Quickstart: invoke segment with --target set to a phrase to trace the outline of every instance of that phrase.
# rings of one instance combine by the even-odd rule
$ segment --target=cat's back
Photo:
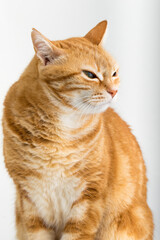
[[[115,196],[119,196],[121,193],[122,203],[124,199],[129,203],[130,201],[135,195],[143,197],[146,197],[146,187],[145,189],[146,178],[144,161],[142,155],[141,150],[137,141],[135,137],[132,133],[131,130],[125,121],[121,119],[121,118],[112,108],[108,108],[108,109],[104,114],[105,135],[109,143],[109,147],[110,155],[112,159],[112,172],[109,180],[112,187],[114,186]],[[126,199],[128,195],[128,200]]]
[[[27,100],[26,99],[27,94],[29,97],[32,96],[32,89],[34,89],[37,81],[36,82],[37,74],[37,70],[35,66],[36,66],[37,62],[36,63],[36,58],[34,57],[24,71],[20,77],[9,89],[6,95],[4,102],[4,115],[6,118],[6,112],[10,113],[10,115],[12,111],[14,115],[14,111],[19,112],[21,113],[24,108],[26,105]]]
[[[135,150],[139,152],[140,152],[140,149],[136,139],[134,135],[133,135],[129,126],[112,108],[108,108],[106,112],[104,114],[104,123],[106,130],[106,134],[110,136],[110,140],[115,144],[117,143],[124,148],[126,146],[127,146],[128,152],[131,151],[133,155],[133,148],[137,149]]]
[[[119,157],[123,154],[127,155],[131,163],[131,164],[136,166],[139,162],[143,162],[141,150],[135,136],[132,133],[131,129],[127,123],[111,108],[108,108],[106,112],[104,114],[104,120],[105,132],[106,136],[110,142],[110,146],[114,149],[112,150],[115,151],[119,154]]]

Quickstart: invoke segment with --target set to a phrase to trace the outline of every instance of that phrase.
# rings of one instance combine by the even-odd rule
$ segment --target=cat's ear
[[[101,42],[105,33],[107,26],[107,21],[105,20],[99,23],[85,35],[86,40],[87,39],[94,44],[99,45]]]
[[[32,31],[31,36],[34,48],[37,56],[41,61],[44,65],[46,65],[50,63],[53,63],[55,59],[56,59],[64,55],[64,51],[61,49],[57,47],[49,40],[43,35],[40,32],[33,28]]]

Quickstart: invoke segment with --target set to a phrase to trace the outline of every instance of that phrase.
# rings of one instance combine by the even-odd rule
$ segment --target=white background
[[[31,41],[30,34],[32,27],[36,28],[45,35],[52,40],[67,38],[73,36],[82,36],[101,20],[108,19],[108,26],[107,37],[105,47],[116,59],[120,65],[121,85],[119,92],[119,97],[115,106],[117,111],[130,125],[140,144],[147,167],[148,185],[148,202],[154,214],[155,230],[155,235],[154,239],[160,239],[160,190],[159,186],[160,180],[160,144],[160,130],[159,126],[160,118],[160,77],[159,62],[160,50],[159,46],[160,40],[160,23],[159,11],[160,5],[158,0],[78,0],[44,0],[31,1],[15,0],[0,0],[0,119],[2,116],[2,103],[9,87],[17,80],[32,57],[34,53]],[[0,203],[0,240],[14,240],[15,231],[14,228],[14,189],[12,181],[9,177],[4,167],[2,149],[2,132],[0,132]]]

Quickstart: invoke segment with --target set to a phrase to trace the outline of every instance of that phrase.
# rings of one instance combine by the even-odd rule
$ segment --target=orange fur
[[[15,183],[17,192],[16,209],[17,239],[22,240],[51,240],[55,239],[68,240],[94,240],[151,240],[153,229],[152,215],[146,201],[146,178],[145,167],[140,148],[126,123],[112,109],[107,107],[112,98],[110,94],[110,90],[117,90],[119,84],[118,69],[116,63],[110,55],[104,51],[100,44],[106,27],[106,21],[99,24],[83,38],[73,38],[61,41],[50,41],[34,29],[32,33],[32,38],[36,54],[20,78],[10,89],[4,103],[3,127],[4,131],[4,149],[5,163],[9,173]],[[88,78],[83,70],[93,72],[98,78]]]

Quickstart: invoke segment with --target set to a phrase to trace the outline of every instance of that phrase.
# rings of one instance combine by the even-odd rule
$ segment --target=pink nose
[[[107,91],[110,95],[111,93],[112,98],[115,96],[118,91],[119,90],[109,90]]]

